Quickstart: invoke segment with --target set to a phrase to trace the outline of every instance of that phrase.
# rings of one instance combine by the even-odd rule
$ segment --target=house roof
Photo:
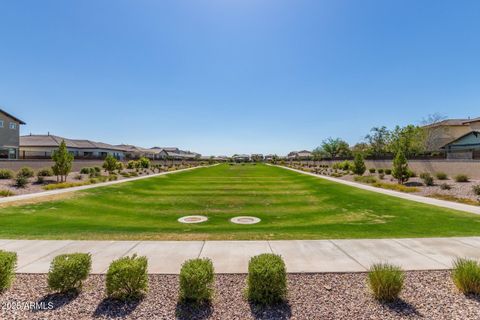
[[[101,142],[96,142],[88,140],[72,139],[65,138],[53,135],[28,135],[20,137],[20,147],[58,147],[63,140],[68,148],[87,149],[106,149],[118,151],[124,151],[124,149],[116,146]]]
[[[476,122],[480,121],[480,117],[476,117],[478,118],[468,119],[450,119],[444,120],[439,122],[424,126],[425,127],[429,127],[448,126],[463,126],[469,123]]]
[[[446,146],[455,142],[471,134],[477,133],[475,134],[480,134],[480,131],[478,130],[473,130],[469,132],[465,134],[464,134],[461,136],[449,141],[449,142],[443,144],[441,148],[445,148]]]
[[[8,113],[2,109],[0,109],[0,113],[2,113],[16,121],[20,123],[19,124],[23,125],[27,124],[25,122],[14,116]]]

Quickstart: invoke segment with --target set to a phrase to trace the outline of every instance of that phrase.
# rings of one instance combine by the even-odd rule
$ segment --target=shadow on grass
[[[47,294],[38,301],[37,300],[37,304],[41,308],[33,310],[36,312],[40,311],[55,310],[63,307],[67,305],[79,296],[77,292],[73,292],[71,293],[63,293],[65,294],[57,293]]]
[[[290,319],[292,315],[291,308],[288,302],[284,301],[273,305],[261,305],[249,302],[251,313],[254,319],[262,320],[266,319],[285,320]]]
[[[114,299],[106,298],[98,305],[94,313],[94,317],[118,318],[122,318],[127,316],[131,314],[138,306],[142,300],[140,299],[136,300],[124,301]]]
[[[178,302],[176,306],[175,315],[176,313],[176,319],[181,320],[202,320],[207,319],[211,316],[213,312],[213,308],[211,303],[209,302],[199,304],[188,302]]]
[[[410,316],[423,317],[417,310],[413,305],[400,298],[392,302],[385,302],[381,304],[390,310],[395,312],[403,316]]]

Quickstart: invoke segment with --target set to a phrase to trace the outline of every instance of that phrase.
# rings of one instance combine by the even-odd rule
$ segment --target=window
[[[9,127],[11,129],[16,129],[16,123],[12,122],[10,122]]]
[[[0,120],[0,128],[3,128],[4,126],[4,121],[2,120]]]

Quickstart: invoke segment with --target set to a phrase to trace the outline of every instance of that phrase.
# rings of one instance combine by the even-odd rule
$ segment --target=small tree
[[[356,175],[363,175],[366,170],[366,168],[362,154],[358,153],[355,156],[354,162],[353,171]]]
[[[65,141],[63,139],[58,149],[53,151],[52,156],[52,160],[56,163],[52,167],[53,172],[57,177],[57,182],[62,182],[66,181],[66,179],[71,170],[74,157],[68,152]]]
[[[392,176],[397,179],[399,184],[402,184],[408,180],[410,176],[408,167],[408,163],[404,153],[402,150],[399,150],[396,155],[394,159],[393,164]]]
[[[118,169],[118,162],[116,158],[109,154],[106,157],[103,164],[103,168],[111,174],[116,170]]]

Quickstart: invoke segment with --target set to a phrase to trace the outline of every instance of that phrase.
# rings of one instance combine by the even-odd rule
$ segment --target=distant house
[[[475,130],[465,134],[454,140],[445,144],[442,148],[447,152],[447,159],[480,159],[480,130]]]
[[[252,161],[257,161],[255,162],[262,161],[264,160],[264,158],[263,154],[252,154],[250,157]]]
[[[313,156],[312,152],[305,150],[301,150],[303,151],[295,151],[291,152],[287,155],[287,159],[294,160],[308,160],[312,158]]]
[[[125,158],[128,159],[138,159],[142,157],[144,157],[152,160],[160,158],[158,157],[158,153],[156,150],[144,148],[132,145],[126,144],[121,144],[114,146],[124,150]]]
[[[236,154],[232,156],[232,160],[236,162],[249,162],[250,160],[250,156],[246,154]]]
[[[18,159],[19,152],[20,132],[20,125],[25,125],[25,123],[21,120],[1,109],[0,110],[0,159]]]
[[[111,155],[120,160],[125,159],[125,154],[123,149],[106,143],[90,141],[91,140],[70,139],[48,134],[46,135],[28,135],[20,137],[20,153],[19,157],[23,159],[50,158],[54,150],[58,149],[61,142],[65,141],[68,151],[78,159],[102,159],[109,155]]]
[[[454,141],[467,134],[471,132],[480,130],[480,117],[470,119],[449,119],[425,126],[422,128],[426,129],[427,135],[427,147],[428,151],[439,151],[449,143]]]
[[[157,150],[159,159],[185,160],[191,160],[200,159],[201,155],[201,154],[189,151],[180,150],[179,148],[175,147],[153,147],[152,150]]]

